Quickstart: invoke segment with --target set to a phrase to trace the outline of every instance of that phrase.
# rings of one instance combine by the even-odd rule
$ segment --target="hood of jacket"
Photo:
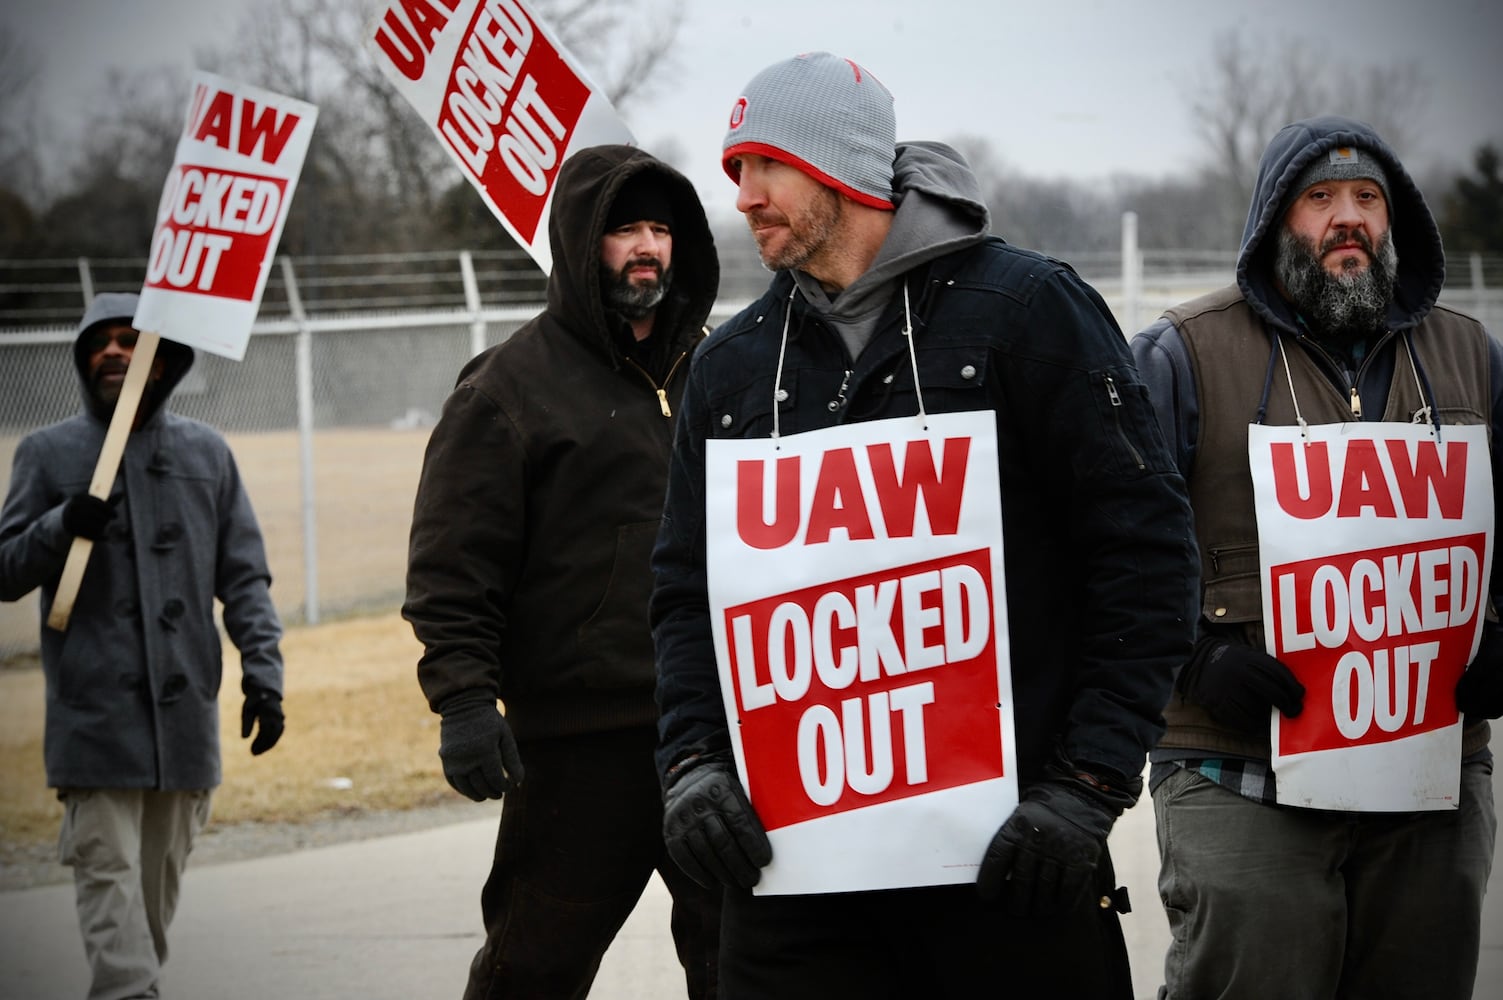
[[[673,277],[669,293],[657,308],[653,330],[671,332],[687,327],[699,329],[713,304],[720,279],[718,259],[707,218],[692,183],[677,170],[640,149],[620,144],[584,148],[569,158],[559,172],[549,220],[549,233],[553,262],[547,288],[547,311],[566,329],[619,364],[619,352],[611,332],[625,320],[606,310],[601,291],[601,241],[608,212],[623,184],[642,173],[661,176],[673,208],[671,269]]]
[[[940,142],[919,141],[899,143],[894,162],[894,215],[892,225],[871,266],[831,303],[816,279],[798,270],[793,276],[805,298],[836,321],[881,309],[891,295],[893,281],[921,264],[986,239],[990,221],[977,179],[959,152]]]
[[[1394,152],[1368,124],[1338,116],[1324,116],[1294,122],[1281,129],[1270,142],[1261,159],[1236,266],[1236,282],[1253,309],[1275,326],[1299,333],[1294,308],[1275,289],[1273,261],[1286,204],[1296,192],[1289,189],[1308,164],[1337,147],[1355,146],[1381,162],[1388,180],[1390,229],[1398,259],[1393,301],[1389,308],[1388,327],[1396,331],[1416,326],[1432,308],[1445,282],[1445,258],[1438,229],[1419,189]]]
[[[73,346],[73,358],[82,398],[87,412],[105,423],[110,421],[114,407],[98,399],[90,388],[88,373],[89,355],[86,340],[96,326],[113,321],[132,322],[140,296],[134,293],[100,293],[93,298],[80,322]],[[148,382],[138,406],[138,426],[145,426],[162,407],[193,364],[195,356],[194,349],[162,337],[155,356],[164,363],[162,378]]]

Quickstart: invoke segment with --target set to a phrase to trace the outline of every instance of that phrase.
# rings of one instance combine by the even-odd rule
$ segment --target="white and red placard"
[[[236,361],[243,358],[318,113],[314,105],[199,70],[192,75],[192,94],[173,165],[165,182],[148,257],[147,273],[132,326]]]
[[[1249,448],[1257,515],[1267,651],[1293,670],[1306,689],[1302,712],[1295,719],[1272,713],[1273,760],[1278,802],[1302,807],[1370,811],[1438,810],[1458,807],[1462,725],[1453,690],[1481,640],[1493,554],[1494,502],[1486,427],[1450,425],[1441,428],[1397,423],[1344,423],[1307,428],[1250,426]]]
[[[774,894],[852,891],[973,882],[987,843],[1018,802],[994,414],[980,411],[857,423],[775,439],[707,441],[706,463],[706,552],[710,608],[721,686],[739,775],[772,843],[773,857],[755,891]]]
[[[552,268],[547,224],[558,168],[574,149],[601,144],[633,144],[632,134],[575,60],[520,0],[397,0],[377,15],[368,34],[368,44],[385,76],[422,117],[497,218],[546,273]]]

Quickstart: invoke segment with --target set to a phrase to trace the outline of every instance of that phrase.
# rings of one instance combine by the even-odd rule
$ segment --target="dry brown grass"
[[[225,681],[220,700],[224,782],[214,799],[215,823],[304,821],[326,815],[377,809],[406,809],[452,799],[437,757],[438,727],[417,686],[414,667],[421,649],[406,622],[393,612],[373,617],[289,629],[281,646],[286,664],[286,732],[274,750],[254,758],[240,735],[239,655],[231,645],[225,647]],[[0,672],[0,858],[16,847],[48,843],[55,838],[62,808],[46,785],[42,761],[43,679],[37,669]],[[349,789],[334,787],[333,778],[350,780]]]
[[[376,428],[328,429],[315,434],[312,444],[318,557],[318,588],[324,609],[356,606],[399,599],[404,589],[408,533],[428,429],[399,431]],[[303,609],[305,597],[301,481],[297,434],[292,432],[227,435],[261,525],[273,578],[272,597],[286,618]]]

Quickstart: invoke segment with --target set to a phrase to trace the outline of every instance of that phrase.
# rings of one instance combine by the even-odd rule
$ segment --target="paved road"
[[[477,895],[490,859],[495,820],[491,812],[481,818],[431,829],[256,859],[191,868],[171,937],[173,951],[162,981],[166,1000],[451,1000],[460,996],[468,963],[480,942]],[[71,884],[0,893],[0,1000],[71,1000],[85,995],[87,978],[72,909]],[[605,960],[591,1000],[655,1000],[683,996],[682,983],[667,934],[667,893],[655,878]],[[1138,910],[1124,918],[1138,997],[1152,998],[1157,988],[1168,929],[1153,887],[1157,863],[1151,806],[1145,801],[1122,818],[1111,839],[1120,877],[1131,888]],[[1503,1000],[1503,876],[1495,876],[1488,902],[1477,1000]]]

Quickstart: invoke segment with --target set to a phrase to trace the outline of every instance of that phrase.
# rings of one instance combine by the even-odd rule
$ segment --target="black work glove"
[[[1142,778],[1103,777],[1082,771],[1071,774],[1051,768],[1051,777],[1029,788],[1016,808],[993,837],[983,857],[977,879],[978,893],[988,901],[1002,900],[1009,914],[1017,918],[1061,916],[1084,904],[1091,891],[1105,842],[1117,817],[1136,800],[1142,786]]]
[[[1503,716],[1503,635],[1488,625],[1476,656],[1459,679],[1455,691],[1457,707],[1464,714],[1473,718],[1497,719]]]
[[[741,785],[728,750],[687,759],[674,766],[665,795],[663,829],[668,852],[683,871],[707,889],[721,884],[749,889],[760,880],[760,869],[772,860],[771,844]]]
[[[241,714],[241,739],[250,737],[253,727],[258,726],[258,731],[250,747],[252,755],[259,755],[269,750],[278,742],[284,731],[285,719],[280,695],[267,689],[253,686],[246,689],[246,695]]]
[[[109,500],[101,499],[86,492],[71,496],[63,506],[62,519],[65,530],[74,535],[94,542],[103,538],[107,527],[114,515],[116,505],[123,494]]]
[[[1276,708],[1290,718],[1300,715],[1305,690],[1286,665],[1263,651],[1205,635],[1196,644],[1190,658],[1179,674],[1177,685],[1184,697],[1206,709],[1214,720],[1226,726],[1249,734],[1264,733],[1268,730],[1270,709]]]
[[[497,708],[495,698],[480,701],[471,700],[445,704],[441,709],[440,754],[446,779],[455,790],[476,802],[499,798],[522,782],[524,773],[515,739],[508,724]]]

